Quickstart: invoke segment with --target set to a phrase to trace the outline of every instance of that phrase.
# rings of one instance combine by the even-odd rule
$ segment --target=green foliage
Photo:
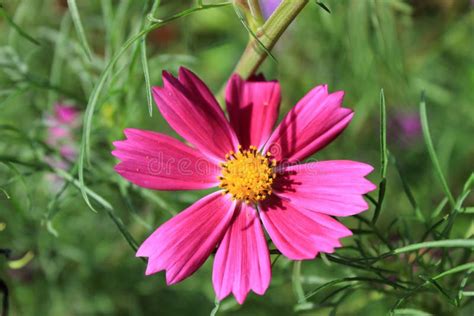
[[[367,197],[371,204],[370,211],[342,220],[354,233],[336,253],[318,256],[315,260],[292,263],[272,249],[273,280],[265,296],[251,295],[242,307],[231,298],[215,302],[211,279],[212,259],[190,278],[180,284],[167,287],[162,273],[144,278],[145,263],[134,255],[137,245],[159,225],[203,195],[203,192],[156,192],[132,186],[113,171],[112,142],[123,138],[123,128],[132,127],[153,130],[176,136],[156,110],[151,99],[150,86],[161,84],[161,70],[176,71],[180,64],[195,70],[218,94],[253,35],[241,15],[236,13],[231,4],[219,2],[103,0],[99,1],[3,1],[0,5],[0,238],[0,301],[4,310],[8,304],[11,315],[106,315],[197,314],[287,315],[292,313],[327,315],[472,315],[474,256],[473,187],[474,81],[472,34],[474,15],[467,1],[330,0],[310,2],[270,52],[278,62],[268,59],[261,69],[267,77],[280,79],[283,91],[282,116],[313,86],[328,82],[330,91],[345,90],[345,104],[356,112],[353,123],[335,143],[314,157],[318,159],[350,159],[367,162],[376,167],[370,179],[379,186],[377,193]],[[55,102],[74,104],[82,113],[82,133],[73,136],[81,155],[65,169],[51,166],[50,159],[61,157],[59,151],[47,142],[47,121]],[[417,128],[407,128],[399,118],[408,115],[416,118]]]

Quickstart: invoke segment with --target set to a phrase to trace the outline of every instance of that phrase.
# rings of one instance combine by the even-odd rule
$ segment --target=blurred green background
[[[392,272],[373,271],[365,261],[351,267],[349,258],[375,256],[395,248],[425,240],[448,239],[471,239],[474,230],[470,175],[474,165],[474,14],[470,1],[440,0],[423,1],[381,0],[323,0],[332,13],[327,12],[312,0],[280,39],[273,51],[277,61],[267,60],[261,68],[266,77],[278,79],[282,86],[282,116],[314,85],[328,83],[330,91],[346,91],[345,105],[355,110],[355,118],[347,130],[330,146],[316,155],[316,159],[350,159],[367,162],[377,167],[370,177],[376,184],[380,181],[379,116],[379,91],[384,88],[387,110],[387,136],[390,153],[386,194],[380,218],[375,227],[363,222],[372,218],[373,208],[360,217],[341,220],[358,234],[343,241],[347,248],[339,249],[332,258],[319,258],[296,265],[281,256],[274,265],[271,285],[263,298],[251,293],[242,307],[229,297],[220,304],[218,314],[241,315],[385,315],[406,295],[395,313],[399,315],[474,315],[472,276],[462,271],[412,291],[377,282],[372,279],[394,280],[411,289],[425,282],[420,276],[433,276],[457,266],[473,262],[472,249],[429,250],[421,255],[406,253],[377,262],[375,266]],[[158,226],[201,196],[203,192],[155,192],[132,186],[114,173],[115,160],[111,155],[112,141],[123,138],[123,128],[130,127],[159,131],[175,135],[154,106],[152,118],[148,114],[146,86],[137,41],[130,47],[112,68],[111,74],[100,94],[92,122],[90,163],[85,168],[85,184],[113,207],[108,211],[93,201],[97,214],[89,209],[74,183],[67,185],[47,167],[52,156],[61,159],[57,149],[47,145],[47,122],[56,102],[73,105],[82,112],[106,65],[128,39],[142,28],[150,8],[148,1],[81,1],[77,3],[85,34],[92,51],[92,59],[88,58],[74,27],[66,1],[38,0],[4,0],[0,22],[0,264],[1,289],[8,288],[10,315],[208,315],[215,306],[211,277],[211,259],[194,275],[178,285],[166,287],[163,273],[144,278],[145,264],[136,257],[114,220],[123,221],[123,226],[139,243]],[[191,68],[217,93],[224,84],[245,48],[249,35],[231,6],[200,11],[178,19],[150,33],[146,39],[147,57],[152,85],[160,85],[162,69],[174,72],[182,65]],[[454,215],[436,175],[423,139],[419,117],[420,94],[425,91],[429,125],[442,170],[454,196],[466,198]],[[192,1],[162,1],[155,16],[164,18],[194,6]],[[301,288],[306,294],[330,281],[349,277],[361,277],[359,281],[330,284],[305,301],[299,301]],[[78,149],[81,141],[81,129],[78,125],[70,142]],[[72,177],[78,178],[73,160],[66,170]],[[449,235],[442,235],[447,224],[452,226]]]

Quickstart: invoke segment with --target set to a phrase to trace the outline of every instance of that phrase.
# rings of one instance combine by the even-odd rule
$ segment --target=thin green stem
[[[2,16],[6,19],[7,23],[23,37],[32,43],[36,45],[41,45],[39,42],[26,32],[18,25],[14,22],[12,18],[8,15],[2,4],[0,2],[0,16]]]
[[[301,277],[301,267],[302,261],[295,261],[293,264],[293,269],[292,280],[293,290],[297,298],[298,303],[305,303],[306,301],[304,290],[302,286]]]
[[[433,144],[430,133],[429,128],[426,110],[426,104],[424,95],[423,93],[420,105],[420,115],[423,134],[430,158],[435,168],[436,173],[442,185],[444,191],[451,205],[451,207],[455,208],[456,203],[441,169],[441,167],[436,153]]]
[[[474,269],[474,264],[472,261],[471,263],[467,263],[453,268],[445,271],[437,275],[430,278],[428,279],[433,280],[437,280],[451,274],[460,272],[466,270],[470,270]],[[405,295],[398,300],[395,304],[392,309],[392,311],[396,309],[408,298],[416,293],[417,291],[430,283],[429,281],[425,281],[425,282],[420,284],[417,286],[413,288]]]
[[[79,13],[79,11],[75,0],[67,0],[69,10],[71,14],[72,19],[82,47],[86,55],[90,62],[92,59],[92,52],[88,43],[83,26]]]
[[[384,280],[374,278],[364,277],[347,277],[345,278],[337,279],[326,283],[309,292],[305,297],[305,299],[308,299],[320,292],[320,291],[337,284],[344,283],[361,282],[378,283],[385,284],[393,287],[396,288],[397,286],[391,283]]]
[[[474,248],[474,240],[470,239],[450,239],[452,240],[447,240],[431,241],[413,244],[403,247],[395,249],[389,253],[385,255],[394,255],[398,254],[417,250],[425,248],[451,248],[455,247],[468,248]]]
[[[364,223],[371,228],[374,233],[389,249],[393,249],[393,248],[388,239],[383,236],[383,235],[377,227],[373,222],[367,219],[360,215],[355,215],[355,217]]]
[[[392,154],[391,156],[391,160],[396,169],[402,184],[403,189],[407,198],[413,209],[417,217],[425,223],[425,219],[423,214],[421,211],[415,198],[411,188],[400,165],[397,160]]]
[[[234,72],[245,78],[250,77],[260,66],[267,56],[267,53],[261,48],[261,44],[270,51],[283,33],[290,24],[296,17],[308,2],[308,0],[283,0],[276,10],[266,22],[261,29],[256,32],[256,38],[252,38],[249,42],[244,52],[234,70]]]
[[[386,189],[386,177],[388,162],[388,154],[386,136],[386,109],[385,98],[383,89],[381,89],[380,94],[380,152],[381,170],[380,172],[381,180],[379,184],[378,198],[376,208],[375,206],[374,214],[372,219],[372,223],[375,224],[377,221],[381,212]]]
[[[151,89],[151,81],[149,72],[148,59],[147,60],[146,34],[140,42],[140,45],[141,61],[145,82],[148,109],[150,117],[152,116],[153,106],[153,101]],[[160,4],[161,0],[154,0],[153,4],[149,13],[149,16],[154,16]],[[142,29],[146,29],[151,25],[151,21],[147,20],[142,28]]]

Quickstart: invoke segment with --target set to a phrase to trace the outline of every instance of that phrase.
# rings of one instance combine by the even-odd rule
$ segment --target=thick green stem
[[[308,2],[308,0],[283,0],[275,11],[262,27],[256,32],[257,39],[253,38],[249,42],[234,71],[236,73],[244,78],[248,78],[255,72],[265,59],[267,57],[267,53],[260,47],[259,41],[270,51],[282,34],[303,8]]]

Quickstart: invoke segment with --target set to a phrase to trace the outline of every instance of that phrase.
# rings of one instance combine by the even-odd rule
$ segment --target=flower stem
[[[251,77],[255,72],[265,59],[267,56],[266,52],[260,47],[258,41],[262,44],[270,51],[282,34],[303,8],[307,4],[308,0],[283,0],[271,16],[261,28],[256,33],[257,39],[251,38],[244,52],[234,70],[234,72],[245,78]]]

